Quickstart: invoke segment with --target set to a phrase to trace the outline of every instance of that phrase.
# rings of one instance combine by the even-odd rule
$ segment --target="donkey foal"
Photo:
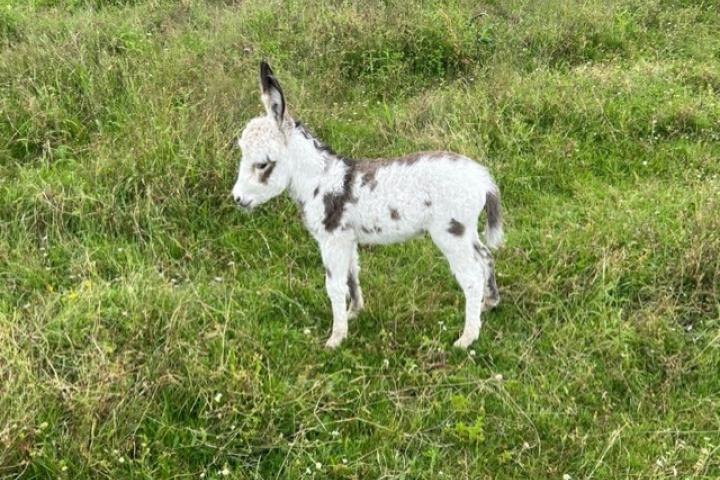
[[[358,279],[359,273],[358,244],[384,244],[402,241],[427,231],[445,256],[466,297],[464,331],[454,345],[464,349],[478,338],[481,325],[480,313],[498,304],[499,298],[490,251],[481,241],[477,233],[478,216],[484,208],[487,214],[485,238],[490,247],[499,247],[503,235],[498,188],[486,168],[464,156],[449,152],[422,152],[399,158],[356,161],[338,155],[287,114],[283,92],[269,65],[263,61],[260,66],[261,98],[267,114],[250,120],[236,142],[242,151],[238,177],[232,191],[233,198],[240,207],[250,210],[287,190],[301,210],[306,227],[319,244],[326,273],[326,289],[332,305],[333,319],[332,333],[325,346],[332,348],[338,346],[348,333],[348,319],[363,308],[363,298]],[[346,303],[348,296],[350,300],[349,312]]]

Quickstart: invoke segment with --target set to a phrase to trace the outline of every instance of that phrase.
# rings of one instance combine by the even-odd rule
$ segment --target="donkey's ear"
[[[285,102],[284,95],[279,83],[275,77],[272,70],[266,61],[262,60],[260,64],[260,75],[261,99],[266,109],[267,113],[275,119],[278,125],[282,125],[285,111]]]

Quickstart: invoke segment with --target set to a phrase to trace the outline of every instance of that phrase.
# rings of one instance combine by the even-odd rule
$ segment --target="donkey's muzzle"
[[[247,210],[251,209],[252,204],[252,200],[245,200],[240,197],[234,197],[235,204],[239,207],[243,209]]]

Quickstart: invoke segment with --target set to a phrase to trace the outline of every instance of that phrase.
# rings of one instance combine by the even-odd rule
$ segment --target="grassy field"
[[[720,13],[717,1],[683,0],[374,2],[262,1],[0,0],[0,478],[158,478],[517,479],[718,478],[720,474]],[[290,110],[340,153],[353,157],[394,155],[424,149],[452,149],[487,163],[503,190],[507,241],[496,257],[502,305],[485,316],[481,338],[466,352],[450,347],[462,327],[463,299],[442,256],[429,239],[361,250],[366,309],[350,326],[350,337],[337,352],[321,348],[332,322],[319,253],[290,199],[276,199],[250,217],[239,214],[228,197],[239,159],[226,145],[249,118],[261,113],[256,69],[261,58],[269,59],[284,87]]]

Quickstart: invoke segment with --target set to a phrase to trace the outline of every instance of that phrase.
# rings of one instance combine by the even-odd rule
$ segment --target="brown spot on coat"
[[[399,213],[397,209],[391,207],[390,210],[390,216],[393,220],[397,221],[401,218]]]
[[[363,174],[361,178],[361,186],[364,187],[369,185],[371,191],[377,187],[378,183],[375,177],[375,171],[368,171]]]
[[[340,225],[344,211],[345,203],[357,201],[352,195],[352,184],[355,173],[355,161],[340,157],[337,159],[345,164],[345,173],[343,181],[343,186],[341,191],[335,193],[331,192],[327,193],[323,196],[323,200],[325,208],[325,216],[323,223],[326,231],[331,232],[335,230]]]
[[[425,200],[424,203],[424,204],[426,207],[430,207],[432,204],[433,203],[429,200]]]
[[[463,235],[465,230],[465,226],[461,223],[455,219],[453,218],[450,222],[448,229],[448,232],[456,236],[461,236]]]
[[[444,151],[422,151],[399,157],[389,158],[382,158],[358,161],[356,165],[357,171],[363,174],[361,178],[361,186],[370,186],[371,190],[377,186],[376,172],[382,168],[393,165],[412,165],[423,159],[434,161],[444,159],[455,161],[461,158],[461,155],[452,152]]]
[[[454,161],[458,160],[461,156],[455,153],[446,151],[422,151],[393,159],[394,162],[405,165],[411,165],[422,159],[433,160],[437,160],[446,159]]]

